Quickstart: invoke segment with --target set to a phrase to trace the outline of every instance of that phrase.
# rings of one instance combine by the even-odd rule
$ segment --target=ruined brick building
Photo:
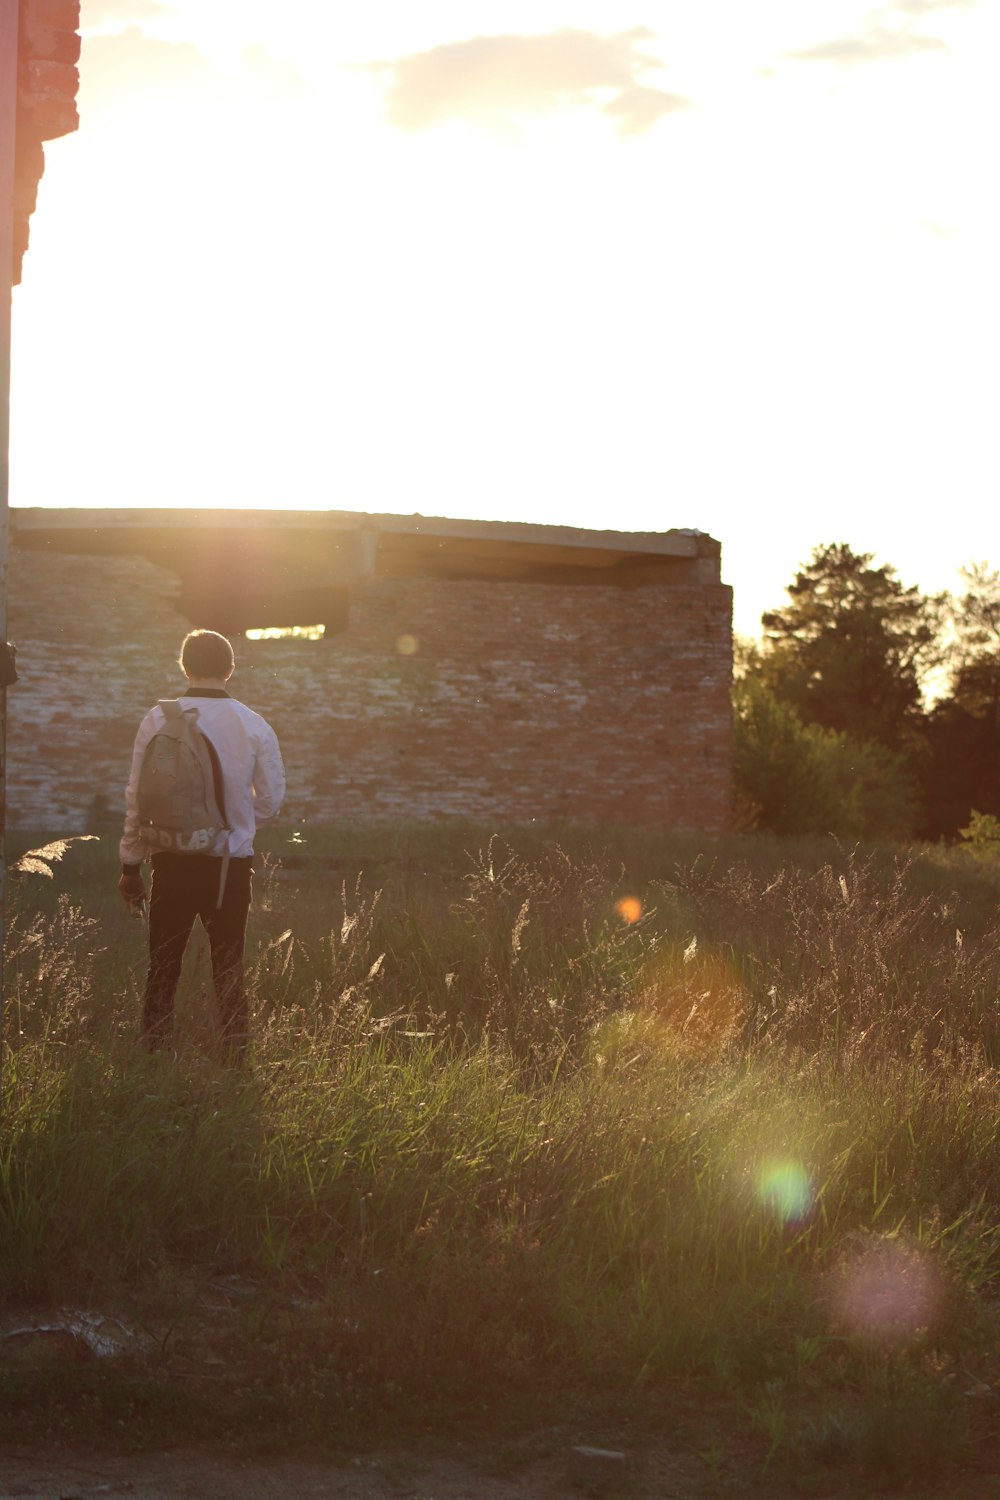
[[[75,131],[80,123],[76,103],[79,80],[78,63],[81,49],[79,0],[18,0],[17,15],[16,99],[13,169],[12,240],[12,283],[18,285],[30,231],[29,221],[36,205],[38,188],[45,166],[44,143]]]
[[[175,696],[183,683],[174,661],[181,637],[192,626],[215,628],[233,637],[238,660],[233,692],[269,717],[281,738],[289,771],[289,821],[462,817],[500,821],[566,820],[722,831],[730,804],[731,589],[721,583],[719,543],[695,531],[642,534],[345,513],[25,509],[11,511],[10,638],[17,644],[20,681],[9,695],[8,817],[12,824],[55,832],[82,830],[102,806],[113,816],[121,807],[132,739],[140,717],[159,696]],[[323,634],[258,638],[266,630],[323,626]]]
[[[7,820],[24,827],[68,833],[121,810],[133,731],[150,702],[180,690],[176,646],[191,625],[215,627],[234,638],[239,663],[233,689],[275,723],[289,764],[289,820],[463,817],[507,821],[559,819],[720,830],[729,815],[731,595],[720,579],[719,545],[704,535],[680,530],[648,535],[342,513],[24,510],[11,513],[8,636],[18,647],[20,679],[8,697]],[[0,149],[0,255],[17,283],[44,161],[43,143],[76,129],[80,0],[0,0],[0,30],[8,55],[0,72],[0,112],[6,149]],[[6,300],[0,336],[0,371],[6,379],[9,324]],[[264,630],[315,626],[311,633],[261,639]],[[0,464],[0,511],[6,504],[6,467]],[[0,560],[0,643],[3,638],[3,568]]]

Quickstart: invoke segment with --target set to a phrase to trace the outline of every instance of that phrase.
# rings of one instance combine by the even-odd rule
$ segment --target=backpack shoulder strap
[[[217,804],[221,814],[223,824],[228,830],[229,826],[226,811],[224,788],[224,778],[221,764],[217,749],[210,738],[202,731],[202,737],[207,749],[212,768],[214,790]]]

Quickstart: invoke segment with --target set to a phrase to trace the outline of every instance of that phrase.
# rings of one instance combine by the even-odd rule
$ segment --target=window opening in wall
[[[264,641],[292,639],[317,640],[324,638],[326,627],[322,624],[316,625],[299,625],[284,627],[273,627],[246,629],[244,633],[247,640]]]

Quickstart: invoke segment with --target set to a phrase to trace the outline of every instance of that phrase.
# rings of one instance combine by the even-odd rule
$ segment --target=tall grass
[[[992,872],[939,854],[900,859],[746,843],[706,852],[640,849],[640,861],[537,843],[462,837],[464,848],[421,873],[391,854],[380,871],[288,874],[270,857],[258,881],[251,962],[256,1012],[253,1066],[236,1074],[216,1061],[206,954],[193,952],[180,995],[176,1058],[145,1057],[134,1042],[142,930],[94,890],[111,857],[95,845],[77,850],[63,884],[25,877],[10,926],[0,1190],[0,1279],[8,1300],[56,1302],[160,1298],[231,1275],[279,1300],[295,1340],[246,1325],[243,1342],[271,1351],[249,1385],[274,1400],[278,1365],[296,1402],[345,1400],[347,1374],[371,1404],[439,1399],[461,1387],[592,1388],[632,1395],[678,1381],[739,1404],[770,1458],[803,1452],[882,1464],[945,1461],[964,1428],[961,1384],[993,1378],[990,1297],[1000,1260],[996,1013],[1000,935],[990,915]],[[914,1443],[913,1430],[940,1434],[939,1453]]]

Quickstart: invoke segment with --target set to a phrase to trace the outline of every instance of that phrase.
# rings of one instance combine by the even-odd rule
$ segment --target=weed
[[[716,1400],[739,1402],[766,1471],[799,1452],[900,1478],[947,1465],[970,1448],[972,1423],[955,1378],[992,1381],[996,1342],[989,1299],[1000,1267],[1000,1171],[995,1150],[1000,932],[987,912],[991,866],[937,855],[854,854],[743,841],[700,858],[631,841],[615,854],[514,835],[484,839],[448,864],[441,834],[430,873],[415,877],[412,853],[389,843],[371,872],[354,868],[328,880],[266,863],[250,956],[256,1011],[253,1067],[234,1075],[215,1062],[204,953],[192,949],[179,998],[177,1058],[146,1057],[134,1042],[142,930],[93,894],[101,870],[113,890],[113,861],[97,842],[73,847],[54,879],[23,873],[12,905],[0,1152],[0,1277],[8,1301],[125,1301],[139,1309],[163,1375],[212,1346],[251,1421],[271,1431],[358,1424],[383,1411],[442,1412],[504,1392],[598,1391],[641,1402],[683,1383]],[[248,1296],[204,1333],[205,1306],[221,1279]]]

